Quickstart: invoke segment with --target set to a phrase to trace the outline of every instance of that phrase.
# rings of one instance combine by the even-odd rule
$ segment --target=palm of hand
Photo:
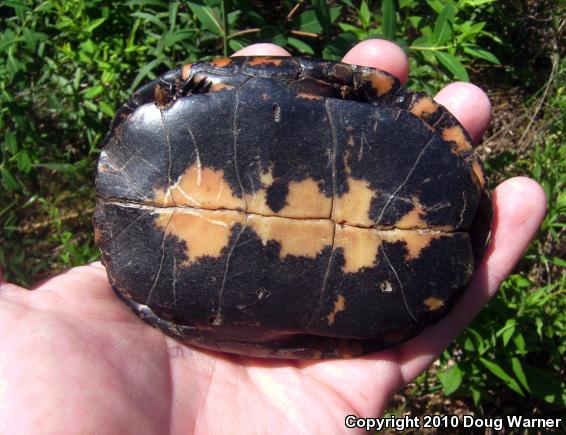
[[[192,428],[204,431],[266,432],[268,427],[292,427],[298,432],[332,431],[343,425],[345,414],[375,414],[377,402],[384,404],[389,395],[402,385],[403,375],[393,353],[386,355],[390,362],[366,359],[319,362],[297,361],[267,361],[195,350],[181,345],[142,323],[115,296],[106,281],[103,268],[97,264],[74,269],[51,280],[30,294],[8,284],[4,286],[0,312],[0,322],[10,333],[0,339],[4,356],[0,361],[0,372],[4,381],[2,396],[11,399],[0,406],[0,422],[24,432],[32,432],[39,427],[48,427],[56,432],[86,433],[98,427],[101,421],[109,432],[156,433]],[[15,407],[27,402],[30,407]]]
[[[525,178],[515,178],[502,183],[493,194],[495,212],[491,244],[467,291],[448,316],[413,339],[386,351],[355,359],[320,361],[270,361],[208,352],[183,346],[144,324],[119,301],[109,286],[104,269],[98,264],[76,268],[49,280],[30,292],[11,284],[0,284],[0,432],[21,433],[179,433],[333,433],[343,431],[345,415],[376,416],[383,412],[390,396],[425,369],[494,294],[501,280],[509,273],[536,232],[545,213],[545,196],[538,184]],[[455,90],[449,86],[435,97],[453,113],[476,139],[489,123],[490,106],[484,94],[468,86]],[[344,61],[387,69],[401,79],[406,78],[408,64],[402,52],[385,41],[369,40],[354,47]],[[285,54],[278,46],[248,47],[246,55]]]

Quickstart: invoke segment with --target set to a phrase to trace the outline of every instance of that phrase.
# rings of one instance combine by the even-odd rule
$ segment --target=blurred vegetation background
[[[488,93],[494,105],[494,120],[478,149],[485,161],[492,186],[513,175],[527,175],[542,183],[548,198],[548,214],[538,236],[512,275],[505,281],[499,294],[431,368],[395,398],[388,412],[396,414],[465,413],[484,417],[508,415],[566,417],[566,273],[565,216],[566,143],[564,138],[566,110],[564,44],[566,9],[561,0],[478,0],[288,1],[224,0],[186,1],[134,0],[119,2],[96,0],[63,1],[0,1],[0,264],[7,279],[28,286],[57,271],[96,260],[99,255],[93,244],[91,217],[94,205],[93,179],[100,144],[115,110],[139,84],[183,63],[226,55],[253,42],[273,42],[296,54],[339,60],[356,42],[369,38],[386,38],[400,44],[410,57],[411,77],[408,86],[414,90],[433,93],[452,80],[472,80]]]

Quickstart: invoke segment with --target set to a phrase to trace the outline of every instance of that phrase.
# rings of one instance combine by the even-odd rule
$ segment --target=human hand
[[[42,283],[31,292],[11,284],[0,284],[0,424],[1,433],[257,433],[345,433],[344,419],[347,414],[376,417],[382,413],[392,395],[422,372],[471,320],[496,291],[500,283],[516,264],[540,225],[545,211],[545,197],[540,185],[526,178],[514,178],[504,182],[493,191],[494,217],[491,243],[468,289],[448,316],[409,341],[375,354],[351,359],[314,361],[274,361],[217,353],[184,346],[143,323],[113,294],[103,267],[98,263],[69,270]],[[456,83],[445,87],[435,98],[456,116],[476,141],[489,124],[491,108],[485,93],[470,84]],[[358,44],[344,58],[345,62],[383,68],[405,82],[408,72],[407,58],[398,47],[386,41],[371,40]],[[256,44],[236,53],[240,55],[286,55],[286,50],[269,44]]]

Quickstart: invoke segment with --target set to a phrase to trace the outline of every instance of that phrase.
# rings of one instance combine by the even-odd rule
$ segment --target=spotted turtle
[[[210,349],[262,357],[299,358],[349,357],[376,351],[408,339],[446,314],[467,285],[488,241],[491,221],[491,204],[482,165],[465,130],[449,112],[430,97],[404,89],[396,78],[381,70],[336,62],[288,57],[234,57],[182,66],[141,87],[119,110],[103,143],[96,179],[95,238],[114,291],[143,320],[183,342]]]

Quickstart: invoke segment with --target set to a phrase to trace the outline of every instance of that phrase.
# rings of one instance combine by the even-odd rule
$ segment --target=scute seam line
[[[103,198],[97,198],[107,204],[125,207],[136,208],[142,210],[149,210],[155,212],[173,212],[186,210],[186,211],[195,213],[202,212],[216,212],[220,213],[225,212],[243,213],[246,217],[253,216],[291,220],[308,221],[321,221],[328,220],[334,224],[346,227],[384,231],[411,231],[425,234],[448,234],[467,233],[470,231],[462,230],[454,230],[450,231],[443,229],[436,229],[439,227],[420,228],[416,227],[408,228],[400,228],[393,226],[382,227],[372,226],[364,226],[340,222],[336,222],[332,219],[321,217],[290,217],[262,214],[233,209],[221,208],[212,209],[202,208],[198,208],[187,206],[163,206],[138,202],[130,200]]]

